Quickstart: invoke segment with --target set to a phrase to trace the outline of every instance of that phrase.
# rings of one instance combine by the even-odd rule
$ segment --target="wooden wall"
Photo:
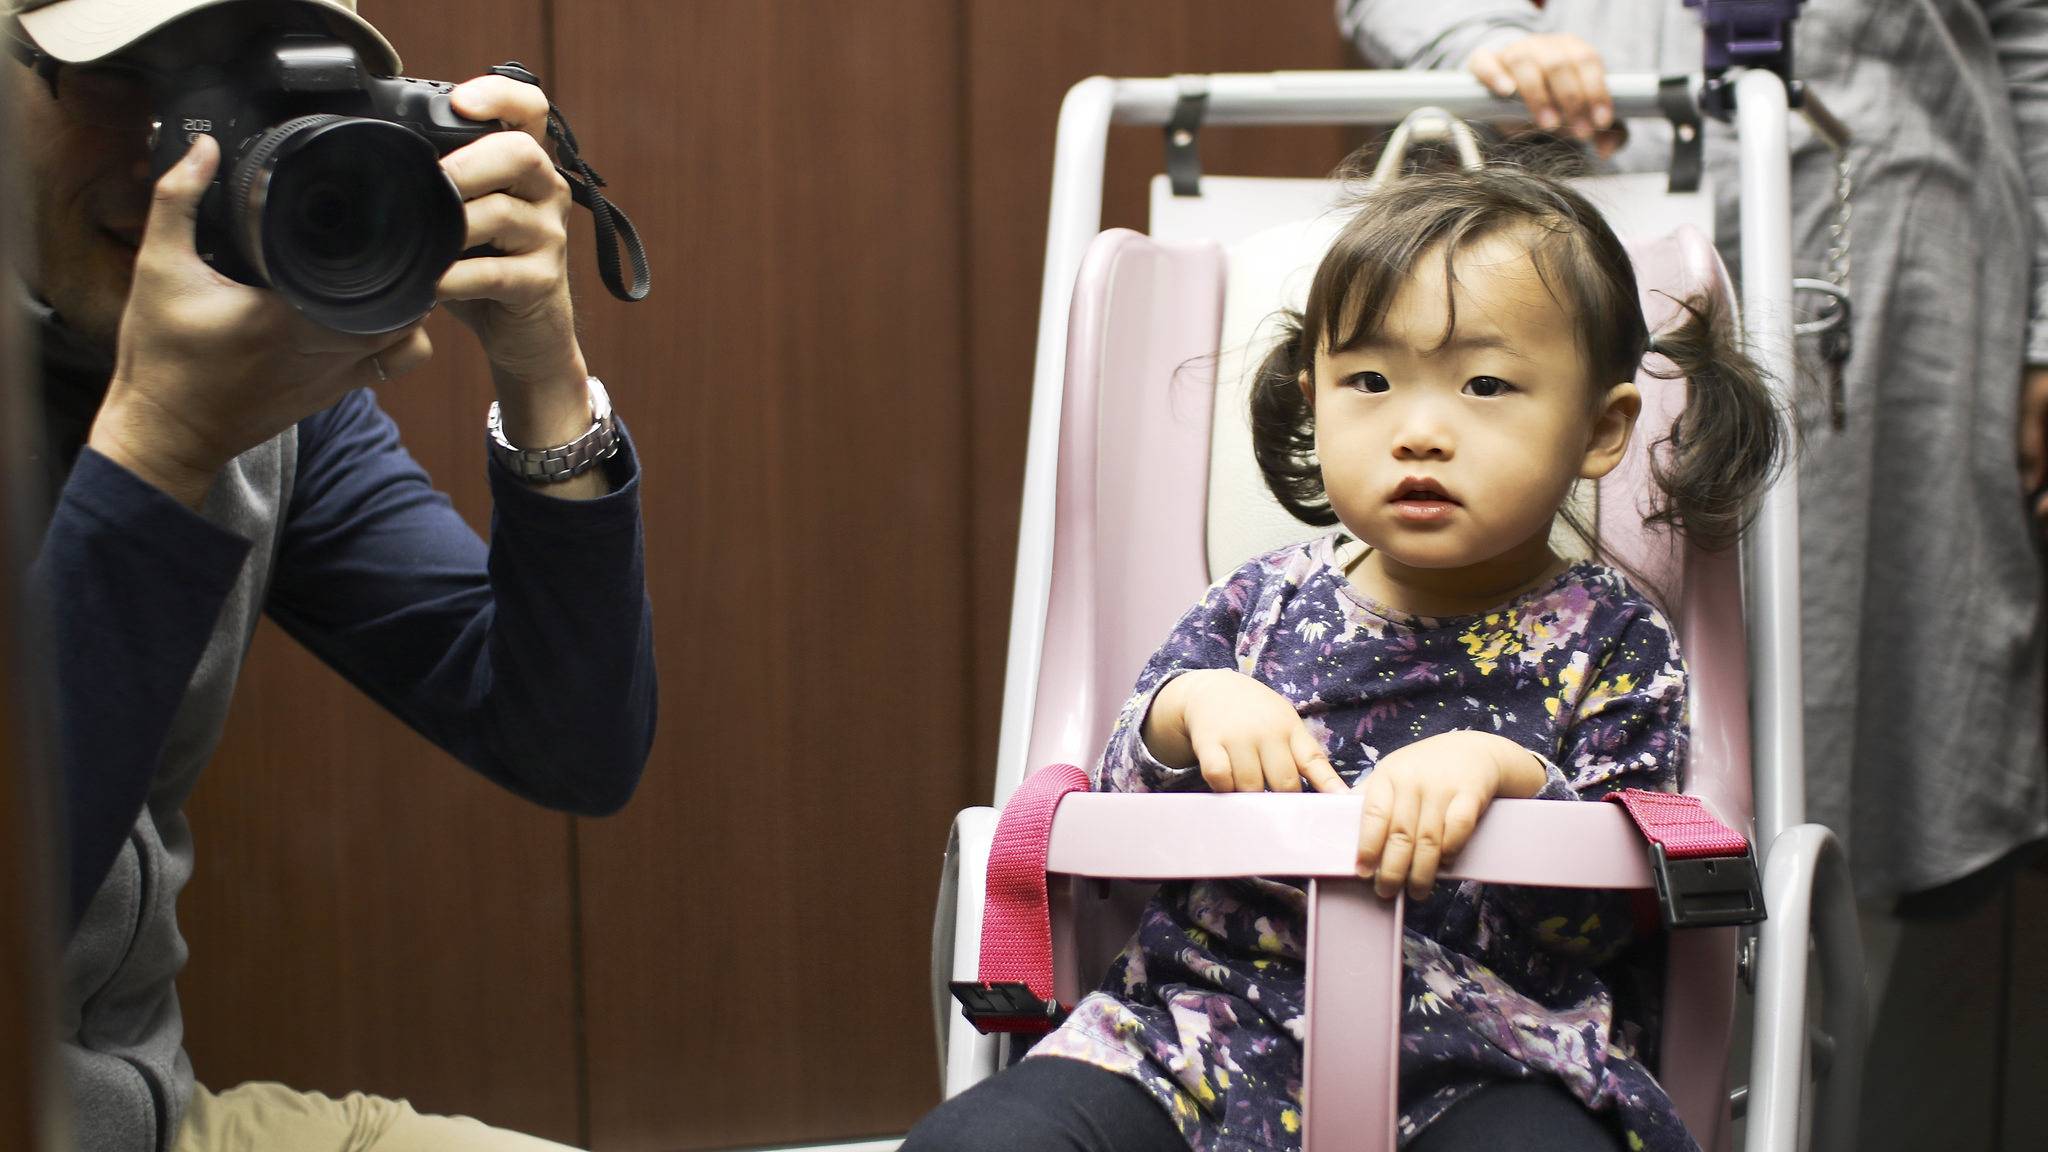
[[[1056,109],[1066,87],[1088,74],[1345,66],[1327,4],[1260,6],[1214,0],[801,2],[797,0],[362,0],[417,75],[461,79],[510,56],[537,67],[655,257],[653,297],[633,307],[610,301],[592,276],[587,223],[576,236],[585,345],[644,451],[648,565],[662,671],[661,734],[639,796],[612,820],[573,821],[503,796],[385,716],[270,627],[257,638],[225,745],[192,803],[199,871],[182,905],[193,960],[181,986],[197,1074],[216,1087],[258,1077],[331,1092],[363,1089],[600,1149],[657,1152],[823,1140],[900,1131],[938,1099],[925,973],[938,861],[952,812],[989,796]],[[383,391],[413,450],[477,526],[488,516],[480,438],[489,381],[465,333],[443,323],[436,365]],[[1217,169],[1306,174],[1328,170],[1345,149],[1341,133],[1292,131],[1252,138],[1217,132],[1204,151]],[[1144,178],[1158,167],[1157,132],[1117,130],[1108,221],[1141,223]]]

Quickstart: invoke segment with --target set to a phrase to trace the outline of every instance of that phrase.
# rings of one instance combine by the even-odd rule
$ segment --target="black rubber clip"
[[[1164,131],[1166,150],[1166,169],[1173,195],[1180,197],[1200,196],[1201,163],[1198,150],[1200,129],[1206,113],[1207,90],[1183,89]]]
[[[1692,95],[1689,76],[1670,76],[1659,79],[1658,105],[1672,126],[1672,153],[1670,162],[1668,191],[1672,193],[1699,191],[1703,166],[1703,122]]]
[[[949,989],[962,1008],[963,1016],[981,1033],[1048,1033],[1065,1019],[1070,1011],[1057,1001],[1041,998],[1024,983],[1015,981],[984,982],[978,981],[954,981],[949,983]]]
[[[1746,925],[1767,919],[1753,843],[1742,856],[1717,856],[1668,859],[1662,844],[1653,841],[1647,846],[1663,926],[1668,929]]]

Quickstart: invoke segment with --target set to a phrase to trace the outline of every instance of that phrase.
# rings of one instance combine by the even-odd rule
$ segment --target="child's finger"
[[[1461,791],[1451,799],[1444,811],[1442,857],[1445,862],[1453,861],[1463,849],[1473,833],[1484,806],[1474,794]]]
[[[1212,792],[1225,793],[1234,791],[1234,779],[1231,769],[1229,756],[1221,743],[1212,739],[1198,739],[1192,742],[1192,748],[1197,758],[1200,775]]]
[[[1392,819],[1392,790],[1385,778],[1375,772],[1365,777],[1358,788],[1362,797],[1360,837],[1357,853],[1357,873],[1363,879],[1371,879],[1378,871]]]
[[[1259,749],[1265,789],[1276,792],[1299,792],[1301,777],[1289,744],[1283,737],[1273,736],[1261,741]]]
[[[1408,875],[1408,889],[1411,899],[1419,901],[1427,899],[1434,887],[1442,853],[1446,807],[1452,797],[1439,790],[1433,789],[1420,801],[1414,839],[1415,843],[1414,854]]]
[[[1224,747],[1228,757],[1232,791],[1247,792],[1264,791],[1264,777],[1256,744],[1247,739],[1224,741]]]
[[[1392,812],[1374,886],[1379,897],[1390,899],[1399,893],[1411,870],[1416,844],[1416,829],[1419,822],[1420,792],[1419,788],[1394,786],[1392,790]]]
[[[1294,761],[1302,778],[1306,779],[1315,791],[1323,793],[1339,793],[1348,790],[1342,779],[1329,762],[1327,754],[1305,725],[1297,725],[1290,741]]]

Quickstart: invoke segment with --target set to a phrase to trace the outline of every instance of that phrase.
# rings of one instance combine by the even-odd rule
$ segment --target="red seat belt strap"
[[[1087,774],[1075,765],[1050,765],[1030,775],[1003,806],[988,859],[979,959],[979,981],[954,981],[950,987],[969,1021],[981,1032],[1047,1032],[1058,1023],[1066,1011],[1055,998],[1046,868],[1050,835],[1057,806],[1066,795],[1091,788]]]

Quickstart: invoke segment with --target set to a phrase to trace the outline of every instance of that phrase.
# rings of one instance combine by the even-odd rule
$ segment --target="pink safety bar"
[[[1204,548],[1209,439],[1225,270],[1221,248],[1160,242],[1115,229],[1098,237],[1081,265],[1068,334],[1051,585],[1028,764],[1095,763],[1119,707],[1147,657],[1209,582]],[[1102,878],[1151,880],[1239,875],[1293,875],[1310,880],[1309,1001],[1304,1149],[1393,1148],[1401,903],[1380,901],[1353,873],[1358,801],[1344,796],[1077,795],[1062,802],[1052,829],[1047,870],[1086,879],[1053,898],[1055,959],[1062,999],[1099,971],[1100,942],[1129,932],[1125,904],[1093,898]],[[1606,550],[1646,576],[1676,626],[1692,677],[1692,744],[1685,787],[1726,823],[1747,829],[1751,810],[1745,640],[1736,556],[1688,549],[1638,523],[1647,498],[1648,452],[1683,403],[1683,383],[1644,376],[1644,412],[1626,461],[1600,485],[1601,533]],[[1493,806],[1455,868],[1458,878],[1537,885],[1644,889],[1651,883],[1641,838],[1615,805],[1504,800]],[[1660,1073],[1684,1120],[1704,1148],[1724,1148],[1728,1134],[1725,1064],[1734,1012],[1735,929],[1714,928],[1672,934]],[[1632,251],[1652,329],[1668,321],[1675,306],[1659,293],[1729,292],[1725,270],[1705,237],[1686,230]]]

